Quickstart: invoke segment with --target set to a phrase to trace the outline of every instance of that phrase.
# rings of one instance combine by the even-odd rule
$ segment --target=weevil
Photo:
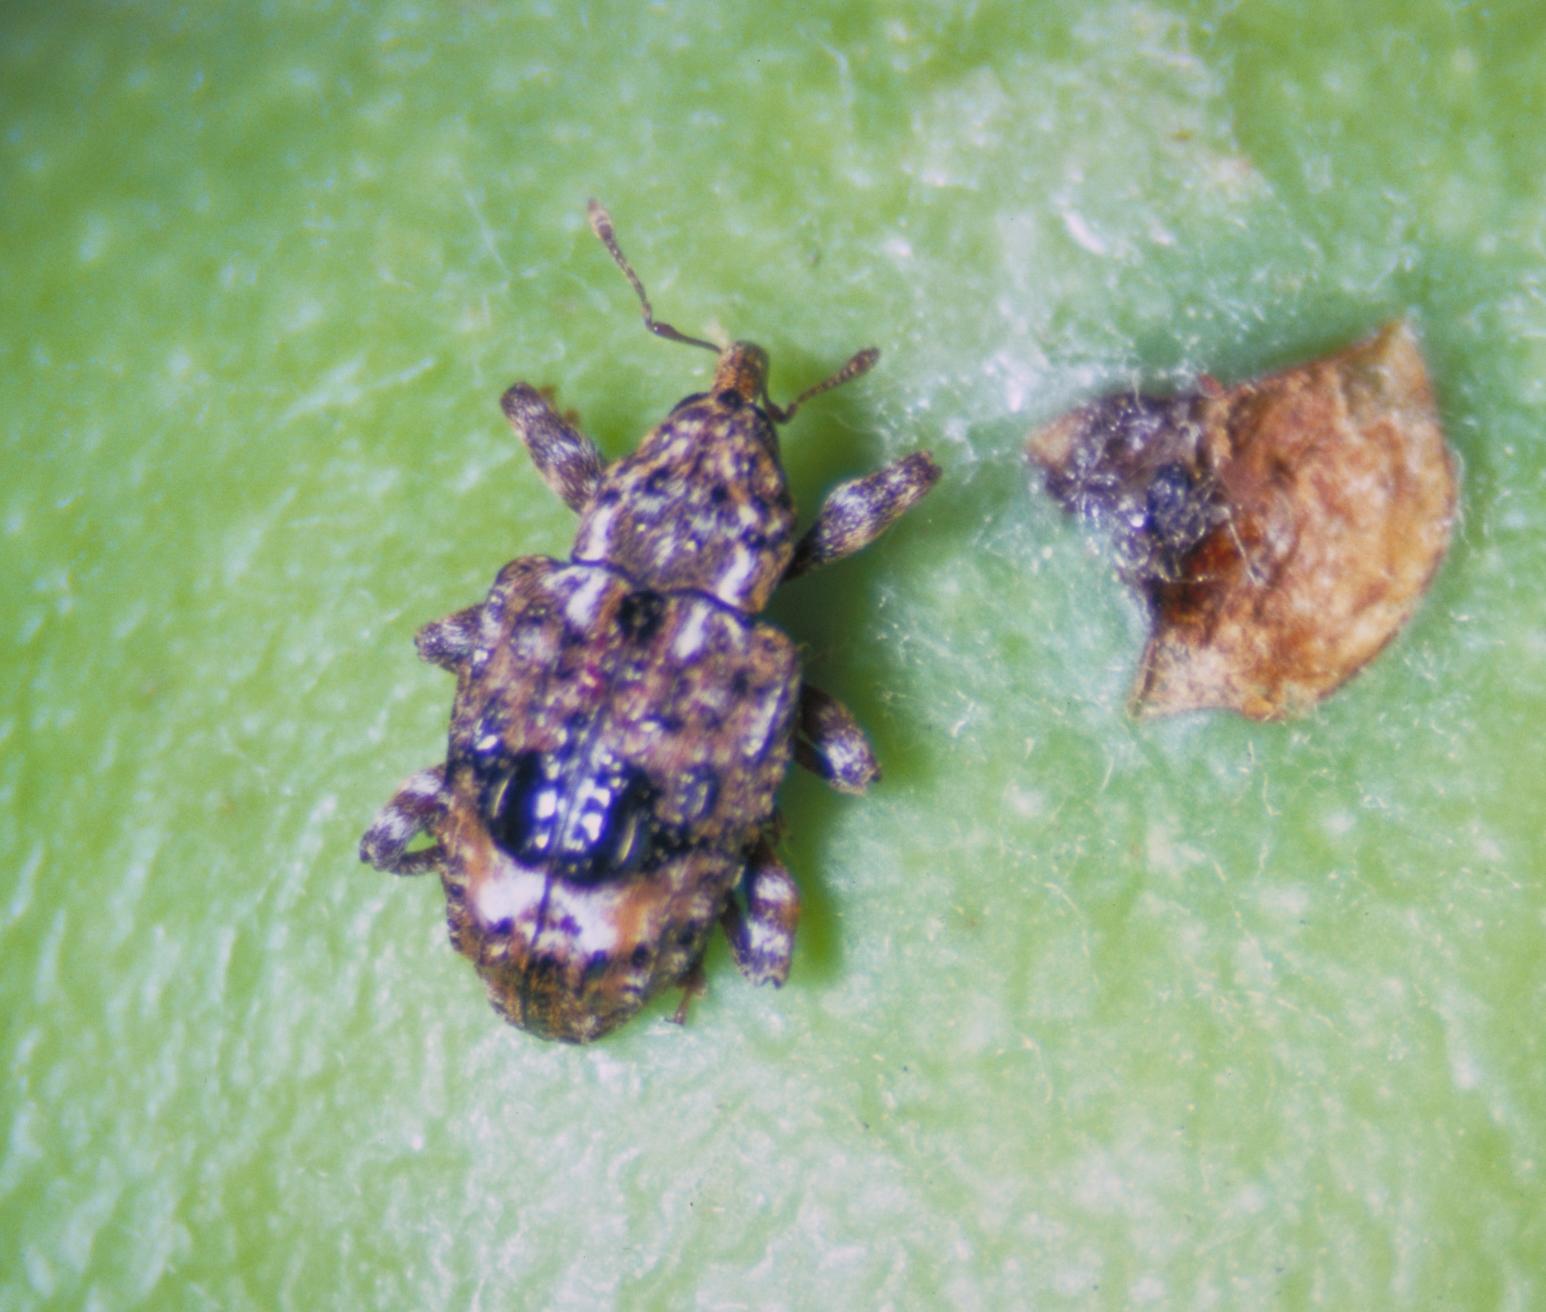
[[[930,491],[940,472],[928,452],[916,452],[832,490],[811,527],[799,537],[777,435],[808,399],[868,372],[879,353],[868,348],[783,408],[768,399],[768,355],[748,340],[720,347],[659,321],[600,204],[590,202],[590,225],[636,293],[649,331],[717,354],[710,389],[684,397],[630,454],[611,462],[535,386],[515,383],[500,404],[546,483],[580,518],[569,560],[525,555],[503,567],[484,601],[424,626],[415,637],[420,656],[457,677],[445,762],[409,777],[362,837],[361,859],[392,874],[439,872],[452,945],[475,964],[498,1014],[541,1037],[584,1043],[615,1029],[662,989],[683,986],[683,1006],[697,985],[710,932],[721,925],[741,972],[754,983],[783,984],[789,972],[800,901],[796,882],[777,857],[775,794],[792,758],[846,793],[861,793],[879,776],[875,755],[855,717],[836,699],[804,681],[795,643],[760,615],[777,586],[864,548]]]

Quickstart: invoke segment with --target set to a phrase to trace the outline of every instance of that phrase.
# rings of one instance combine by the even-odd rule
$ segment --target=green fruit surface
[[[1546,1307],[1546,30],[1537,2],[1072,0],[1017,5],[730,3],[45,4],[14,0],[0,21],[0,1308],[1505,1308]],[[782,434],[787,470],[806,515],[833,483],[925,446],[947,471],[928,502],[866,554],[789,587],[770,612],[806,649],[810,676],[859,714],[887,772],[860,800],[791,775],[782,850],[806,902],[792,978],[782,992],[748,987],[719,941],[684,1029],[669,998],[593,1049],[546,1045],[499,1023],[445,938],[440,887],[361,867],[358,836],[401,779],[442,754],[451,681],[413,656],[415,627],[478,600],[507,558],[568,550],[573,517],[543,486],[496,405],[516,378],[551,387],[613,456],[706,380],[709,357],[644,333],[632,294],[585,225],[586,197],[602,198],[661,315],[687,332],[760,341],[784,400],[871,342],[884,351],[875,373],[809,406]],[[1210,374],[1231,381],[1340,346],[1398,315],[1420,332],[1463,481],[1455,544],[1417,618],[1372,666],[1306,720],[1266,726],[1219,714],[1135,724],[1124,709],[1146,622],[1091,538],[1031,486],[1019,449],[1028,429],[1100,389]]]

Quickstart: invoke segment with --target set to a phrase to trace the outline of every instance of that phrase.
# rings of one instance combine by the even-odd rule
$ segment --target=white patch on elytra
[[[677,635],[672,648],[674,655],[681,660],[690,660],[702,649],[704,637],[704,629],[710,614],[709,606],[700,603],[691,604],[686,620]]]
[[[518,927],[529,943],[534,942],[535,918],[545,899],[544,934],[551,934],[562,923],[564,941],[576,952],[587,956],[600,952],[614,953],[618,947],[614,900],[606,891],[593,888],[572,888],[541,871],[502,861],[496,873],[479,885],[474,896],[476,913],[485,925],[492,926],[507,922]]]
[[[774,722],[782,706],[782,698],[769,694],[755,698],[756,710],[748,722],[742,742],[743,753],[751,760],[763,755],[772,732]]]
[[[743,545],[737,544],[731,567],[719,581],[716,587],[716,595],[729,604],[735,604],[741,597],[743,587],[754,573],[758,556]]]
[[[474,898],[477,914],[484,925],[494,925],[507,921],[528,923],[540,902],[546,877],[542,873],[509,863],[502,863],[500,869],[476,888]]]
[[[578,952],[587,955],[602,952],[615,952],[618,947],[618,935],[612,898],[602,890],[594,888],[571,888],[561,883],[555,883],[551,892],[547,915],[549,925],[561,921],[573,923],[574,929],[568,940]]]

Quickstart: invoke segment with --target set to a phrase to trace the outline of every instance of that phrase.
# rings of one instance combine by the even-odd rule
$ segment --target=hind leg
[[[775,987],[783,985],[789,973],[799,912],[799,893],[791,874],[776,859],[766,841],[762,839],[748,853],[748,861],[741,881],[747,903],[745,913],[733,899],[720,918],[737,964],[748,980],[755,984],[772,983]]]
[[[444,765],[418,771],[406,781],[382,809],[362,838],[359,851],[361,860],[381,870],[398,875],[420,874],[439,868],[443,854],[439,843],[409,853],[407,845],[425,831],[443,814],[445,804]]]

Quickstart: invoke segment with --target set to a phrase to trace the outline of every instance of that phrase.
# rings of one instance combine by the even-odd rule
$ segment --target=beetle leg
[[[737,963],[743,974],[754,984],[770,983],[779,987],[788,977],[799,910],[799,892],[789,871],[779,863],[764,839],[757,842],[748,852],[742,883],[747,905],[744,914],[734,898],[728,903],[720,919]]]
[[[798,763],[825,780],[837,791],[860,794],[881,775],[873,750],[853,714],[840,702],[815,686],[804,684],[801,689],[798,721],[793,753]]]
[[[439,844],[409,852],[406,847],[417,835],[425,831],[441,814],[445,804],[444,765],[419,771],[404,782],[391,799],[381,810],[362,838],[359,851],[361,860],[381,870],[400,875],[419,874],[438,868],[444,853]]]
[[[685,1025],[691,1005],[694,1000],[702,996],[706,991],[706,979],[701,956],[690,968],[687,974],[678,982],[683,991],[677,1007],[670,1019],[674,1024]]]
[[[589,502],[602,475],[604,463],[596,445],[566,421],[537,389],[525,383],[517,383],[508,389],[501,398],[501,408],[517,434],[525,444],[540,474],[556,494],[575,511],[582,511]]]
[[[940,475],[939,469],[927,452],[914,452],[866,476],[838,485],[827,497],[815,522],[797,544],[790,564],[783,577],[786,582],[820,566],[853,554],[873,541],[928,492]]]
[[[479,620],[483,607],[481,603],[424,625],[416,632],[414,641],[421,659],[454,673],[471,654],[476,644]]]

